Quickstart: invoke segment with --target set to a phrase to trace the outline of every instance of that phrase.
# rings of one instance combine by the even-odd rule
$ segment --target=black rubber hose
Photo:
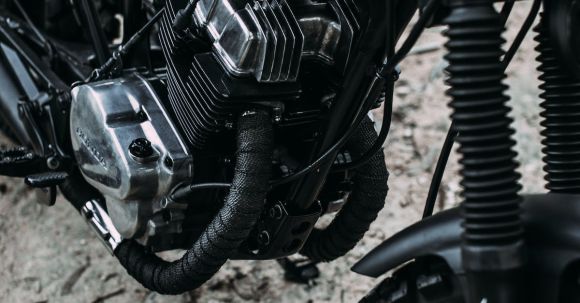
[[[223,207],[200,237],[181,259],[174,262],[164,261],[148,251],[134,241],[125,241],[116,249],[115,254],[128,273],[147,288],[162,294],[178,294],[195,289],[212,277],[236,250],[247,237],[262,212],[269,186],[268,182],[271,171],[271,160],[273,145],[273,133],[270,115],[263,112],[244,113],[239,119],[236,160],[233,182]]]
[[[387,182],[389,174],[387,170],[383,152],[378,152],[368,162],[355,169],[355,174],[353,178],[354,188],[348,201],[327,228],[314,230],[300,252],[314,261],[331,261],[346,254],[356,245],[368,230],[372,222],[376,220],[379,212],[383,209],[388,189]],[[354,157],[359,156],[366,152],[377,139],[377,134],[371,121],[367,118],[360,125],[356,133],[347,145]]]

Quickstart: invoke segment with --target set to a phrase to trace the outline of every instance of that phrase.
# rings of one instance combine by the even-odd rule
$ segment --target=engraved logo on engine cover
[[[107,164],[104,158],[96,148],[88,137],[79,126],[75,130],[75,131],[82,144],[86,146],[87,149],[90,153],[105,169],[107,168]]]

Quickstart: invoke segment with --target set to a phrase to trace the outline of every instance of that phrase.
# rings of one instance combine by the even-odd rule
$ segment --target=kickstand
[[[318,278],[320,276],[320,272],[317,266],[318,263],[307,259],[294,261],[287,258],[276,259],[281,266],[284,270],[285,273],[284,276],[286,280],[292,282],[302,284],[313,284],[314,279]]]

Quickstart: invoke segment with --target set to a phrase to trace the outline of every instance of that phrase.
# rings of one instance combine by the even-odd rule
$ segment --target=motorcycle
[[[531,11],[509,49],[504,52],[502,34],[515,1],[471,0],[321,0],[139,0],[40,0],[36,1],[0,0],[0,127],[19,147],[0,151],[0,175],[20,178],[37,192],[38,203],[53,206],[59,190],[94,230],[98,238],[133,278],[149,289],[162,294],[178,294],[198,288],[214,275],[227,260],[279,260],[290,278],[304,283],[317,276],[316,262],[331,262],[353,249],[385,204],[388,173],[382,148],[390,129],[394,87],[400,72],[398,67],[427,27],[446,26],[447,71],[452,123],[441,153],[426,202],[424,219],[388,239],[352,267],[355,272],[374,277],[396,270],[361,302],[575,302],[579,299],[577,225],[580,183],[577,98],[580,94],[580,45],[575,37],[579,4],[573,0],[533,0]],[[541,23],[535,28],[543,104],[543,148],[548,194],[521,195],[505,80],[505,71],[538,15]],[[437,193],[453,142],[458,142],[464,202],[460,207],[432,215]],[[383,106],[382,129],[377,133],[367,112]],[[177,249],[187,250],[180,259],[168,263],[155,253]],[[315,226],[322,215],[336,214],[325,229]],[[298,253],[309,259],[304,265],[287,258]],[[403,34],[417,10],[421,13],[407,35]],[[503,2],[500,12],[494,2]]]

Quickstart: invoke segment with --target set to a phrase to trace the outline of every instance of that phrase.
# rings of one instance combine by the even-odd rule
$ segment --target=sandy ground
[[[446,104],[448,100],[444,95],[443,72],[444,66],[441,29],[428,29],[418,44],[419,48],[433,50],[411,56],[402,64],[403,73],[396,89],[395,112],[392,130],[385,148],[388,166],[392,174],[389,183],[391,190],[386,202],[386,207],[360,244],[345,257],[332,263],[320,265],[322,276],[311,286],[292,284],[284,281],[282,272],[275,262],[231,261],[209,282],[199,290],[178,296],[162,296],[148,291],[132,280],[102,246],[76,212],[60,198],[55,207],[47,208],[34,203],[34,194],[25,187],[22,181],[0,178],[0,302],[144,302],[148,303],[181,302],[355,302],[379,281],[353,274],[349,269],[356,261],[389,236],[420,218],[431,174],[447,129],[449,111]],[[529,34],[523,48],[518,54],[509,70],[512,100],[520,157],[525,192],[543,192],[539,139],[539,103],[532,38],[533,34]],[[455,206],[459,201],[456,157],[452,156],[441,189],[437,209]],[[529,8],[529,3],[518,3],[510,22],[511,28],[505,37],[510,41]],[[379,122],[381,113],[375,113]]]

